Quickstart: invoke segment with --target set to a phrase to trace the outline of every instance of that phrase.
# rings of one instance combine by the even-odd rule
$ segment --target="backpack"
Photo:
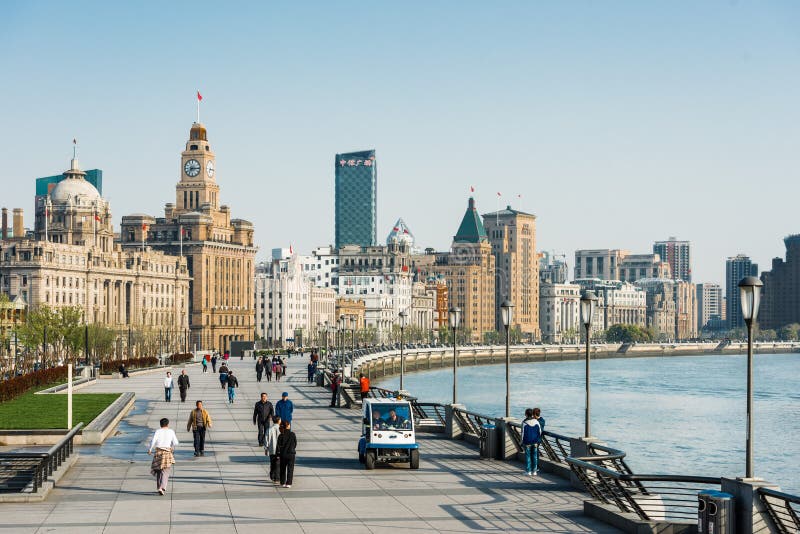
[[[538,425],[537,424],[537,419],[525,419],[522,424],[522,443],[525,445],[538,444],[541,440],[541,436],[543,429],[540,418]],[[535,424],[527,424],[530,422]],[[538,434],[537,431],[537,425],[538,427]]]

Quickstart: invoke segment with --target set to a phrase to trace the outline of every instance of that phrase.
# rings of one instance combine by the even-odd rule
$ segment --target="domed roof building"
[[[111,223],[111,214],[109,204],[92,184],[85,179],[86,174],[80,167],[77,158],[73,156],[69,169],[63,172],[65,178],[56,184],[47,196],[38,197],[35,216],[35,230],[37,239],[57,243],[95,247],[107,252],[112,250],[114,233]]]
[[[405,244],[412,254],[419,254],[420,250],[415,245],[415,237],[401,216],[396,222],[392,230],[388,235],[386,241],[386,245],[401,244]]]

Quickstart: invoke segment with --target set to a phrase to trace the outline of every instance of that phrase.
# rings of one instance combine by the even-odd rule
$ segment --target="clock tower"
[[[181,178],[176,187],[176,210],[177,214],[198,211],[205,204],[209,204],[212,210],[219,210],[219,188],[215,179],[215,157],[207,139],[207,131],[203,124],[195,122],[191,127],[189,139],[186,143],[186,148],[181,154]]]

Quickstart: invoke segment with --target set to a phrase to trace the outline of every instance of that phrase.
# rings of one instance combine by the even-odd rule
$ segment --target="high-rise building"
[[[335,247],[339,248],[346,245],[373,246],[377,244],[377,169],[374,149],[357,152],[337,154],[335,162]]]
[[[497,275],[495,279],[495,294],[498,304],[495,314],[495,329],[501,333],[504,329],[499,303],[508,298],[514,306],[513,311],[511,328],[518,328],[525,338],[540,339],[539,318],[539,260],[536,251],[536,217],[531,214],[515,210],[508,206],[503,210],[485,214],[482,219],[495,259],[495,267]]]
[[[672,278],[691,282],[691,249],[689,241],[679,241],[674,236],[665,241],[658,241],[653,244],[653,253],[659,255],[661,259],[670,265]]]
[[[724,315],[723,310],[723,296],[722,288],[719,284],[709,283],[702,283],[697,285],[696,293],[697,297],[697,330],[701,331],[709,322],[713,318],[721,319]]]
[[[761,278],[764,284],[762,301],[758,319],[759,326],[763,329],[777,329],[792,323],[800,323],[800,233],[783,238],[786,249],[786,259],[776,258],[772,259],[772,269],[762,273]]]
[[[743,254],[726,259],[726,286],[727,320],[728,328],[732,330],[745,327],[741,312],[741,308],[738,285],[742,278],[749,276],[757,276],[758,267],[756,263],[753,263],[749,257]]]
[[[181,154],[180,179],[176,186],[176,203],[166,203],[163,218],[138,214],[122,217],[120,241],[124,248],[129,249],[144,245],[178,256],[186,257],[191,279],[189,290],[189,307],[192,342],[206,349],[229,350],[231,340],[253,340],[255,324],[254,293],[253,289],[255,264],[254,227],[249,221],[231,218],[230,206],[221,204],[215,170],[215,155],[210,146],[205,125],[193,122],[184,150]]]
[[[495,258],[486,231],[476,208],[474,199],[470,197],[467,209],[452,243],[450,252],[435,254],[435,261],[430,264],[421,265],[419,275],[427,278],[441,275],[449,285],[447,295],[451,306],[461,308],[461,320],[459,328],[468,333],[472,341],[481,341],[485,332],[495,331],[496,326],[495,317],[496,310],[495,281]]]

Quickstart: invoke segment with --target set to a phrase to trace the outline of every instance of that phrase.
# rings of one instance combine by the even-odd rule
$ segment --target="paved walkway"
[[[305,382],[306,360],[296,357],[289,360],[290,376],[282,382],[255,382],[254,362],[233,360],[232,365],[241,383],[235,404],[230,406],[215,374],[202,374],[198,365],[187,368],[192,384],[186,404],[180,403],[177,389],[170,404],[164,403],[161,374],[139,375],[126,380],[102,380],[84,392],[136,391],[136,409],[121,423],[118,434],[99,447],[80,447],[80,459],[42,504],[0,504],[0,532],[27,533],[130,533],[144,534],[173,532],[254,533],[277,527],[281,533],[346,532],[350,533],[411,532],[531,531],[548,532],[618,532],[603,524],[582,516],[582,496],[570,490],[565,481],[545,475],[530,480],[516,465],[478,460],[475,448],[436,436],[422,435],[420,470],[392,466],[367,472],[357,461],[356,446],[360,430],[358,411],[328,409],[329,393]],[[294,428],[299,442],[294,484],[291,489],[276,488],[268,480],[268,462],[257,442],[251,409],[263,390],[274,404],[285,389],[295,404]],[[149,471],[150,460],[145,445],[161,417],[169,417],[180,441],[168,495],[159,497]],[[184,431],[189,412],[197,399],[203,400],[214,421],[205,457],[194,458],[191,434]]]

